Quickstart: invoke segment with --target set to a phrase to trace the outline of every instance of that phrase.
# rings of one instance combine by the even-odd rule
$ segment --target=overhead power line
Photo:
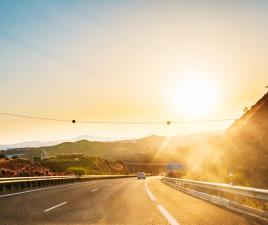
[[[113,124],[140,125],[162,125],[167,124],[165,125],[178,124],[201,123],[216,122],[233,121],[237,119],[233,118],[218,119],[204,120],[200,120],[172,121],[168,120],[168,121],[122,121],[93,121],[77,120],[73,119],[71,120],[54,118],[42,117],[27,115],[16,114],[6,113],[0,112],[0,115],[4,116],[15,117],[23,118],[28,119],[33,119],[49,121],[63,122],[72,123],[78,123],[97,124]]]

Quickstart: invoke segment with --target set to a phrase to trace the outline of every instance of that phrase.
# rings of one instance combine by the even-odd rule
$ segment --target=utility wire
[[[189,121],[191,120],[185,121],[168,121],[170,120],[163,122],[165,121],[151,121],[153,122],[139,121],[135,122],[131,121],[94,121],[74,120],[61,119],[53,118],[41,117],[25,115],[17,114],[6,113],[0,112],[0,115],[4,116],[15,117],[23,118],[28,119],[33,119],[50,121],[74,123],[78,123],[97,124],[114,124],[139,125],[161,125],[165,124],[167,125],[176,124],[180,124],[199,123],[216,122],[233,121],[237,119],[233,118],[217,119],[207,120],[195,120]]]
[[[217,122],[232,121],[237,120],[237,118],[226,118],[224,119],[218,119],[204,120],[200,120],[184,121],[169,121],[173,124],[177,124],[192,123],[200,123],[213,122]]]
[[[0,112],[0,115],[13,117],[17,117],[31,119],[46,120],[54,121],[63,122],[70,122],[70,120],[60,119],[53,118],[41,117],[34,116],[22,115],[18,114],[4,113]]]

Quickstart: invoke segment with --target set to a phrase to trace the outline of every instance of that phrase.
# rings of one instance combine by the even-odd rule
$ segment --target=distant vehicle
[[[139,172],[137,176],[137,179],[146,179],[145,173],[141,172]]]

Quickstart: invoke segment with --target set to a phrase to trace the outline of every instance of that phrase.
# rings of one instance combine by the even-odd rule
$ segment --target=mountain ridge
[[[219,134],[219,132],[201,132],[187,135],[169,137],[153,135],[138,139],[120,140],[116,141],[104,142],[95,141],[81,140],[74,142],[66,142],[60,143],[56,145],[50,146],[37,147],[21,148],[10,149],[5,151],[6,154],[24,154],[26,158],[31,158],[33,156],[39,156],[48,157],[63,154],[78,153],[82,153],[91,156],[99,156],[109,160],[127,160],[143,158],[147,154],[147,161],[153,159],[155,154],[158,154],[157,160],[161,160],[161,157],[166,160],[171,159],[178,153],[179,149],[183,148],[187,145],[190,145],[196,142],[204,139],[212,135]]]
[[[117,137],[117,138],[106,137],[102,137],[86,135],[82,135],[74,138],[64,140],[46,141],[30,141],[20,142],[12,144],[8,144],[0,145],[0,150],[5,150],[19,148],[25,148],[42,147],[51,146],[59,144],[65,142],[75,142],[81,140],[100,141],[107,142],[112,141],[123,140],[128,138],[121,138]]]

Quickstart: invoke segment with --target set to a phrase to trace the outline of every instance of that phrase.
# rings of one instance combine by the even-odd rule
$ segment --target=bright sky
[[[199,1],[159,1],[155,0],[123,1],[84,1],[48,0],[44,1],[2,0],[0,4],[0,112],[68,119],[99,121],[173,121],[235,118],[241,115],[244,107],[254,104],[265,92],[265,86],[268,82],[268,1]],[[174,135],[192,132],[220,130],[229,126],[230,122],[195,124],[186,124],[182,126],[142,125],[104,125],[60,123],[0,116],[0,144],[37,140],[43,141],[64,139],[86,134],[94,136],[115,137],[138,137],[151,134]]]

